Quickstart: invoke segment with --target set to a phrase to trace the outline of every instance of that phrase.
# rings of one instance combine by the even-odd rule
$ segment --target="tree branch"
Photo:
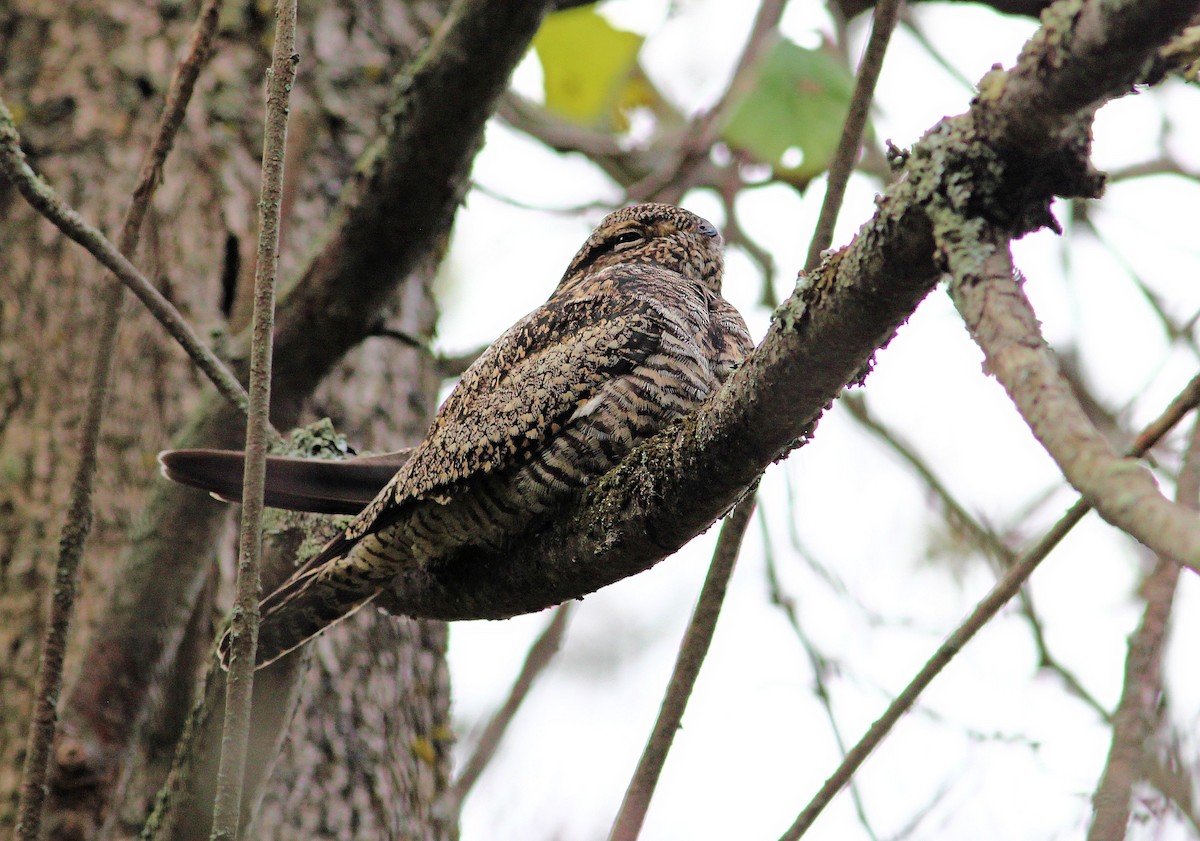
[[[735,508],[723,525],[708,573],[686,632],[657,718],[640,760],[631,779],[610,833],[610,841],[637,841],[655,789],[712,639],[730,578],[738,556],[742,540],[754,512],[755,500],[750,496]]]
[[[1106,521],[1130,534],[1146,546],[1200,572],[1200,525],[1192,512],[1163,498],[1150,471],[1132,460],[1120,458],[1091,423],[1058,370],[1051,351],[1042,338],[1037,320],[1014,275],[1007,242],[997,242],[992,234],[972,235],[963,224],[949,224],[938,234],[952,235],[960,241],[945,246],[954,276],[950,293],[977,343],[984,351],[987,368],[1003,385],[1026,422],[1070,482]]]
[[[300,55],[296,54],[296,0],[277,0],[272,62],[267,72],[267,90],[259,213],[259,237],[253,294],[252,345],[250,368],[250,400],[246,431],[246,445],[234,610],[231,622],[231,655],[226,685],[225,710],[211,835],[212,841],[234,841],[238,836],[247,752],[251,726],[251,711],[258,632],[266,455],[268,440],[276,280],[279,262],[280,219],[283,191],[289,103]]]
[[[1155,766],[1153,734],[1160,715],[1160,702],[1163,690],[1161,668],[1170,614],[1180,575],[1180,567],[1170,559],[1159,557],[1141,589],[1145,602],[1142,618],[1129,643],[1122,695],[1113,718],[1113,729],[1110,750],[1093,799],[1093,821],[1088,834],[1088,841],[1119,841],[1124,838],[1129,820],[1134,784],[1140,779],[1152,779],[1146,768],[1148,761]],[[1200,507],[1200,421],[1193,425],[1180,473],[1176,493],[1178,503],[1193,511]]]

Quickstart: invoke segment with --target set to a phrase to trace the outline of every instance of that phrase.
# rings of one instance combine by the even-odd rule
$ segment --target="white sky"
[[[825,677],[842,737],[853,744],[995,579],[979,557],[929,559],[927,548],[943,531],[926,492],[898,459],[836,407],[821,423],[815,441],[769,471],[717,633],[641,837],[647,841],[777,838],[840,761],[828,720],[814,694],[810,658],[767,592],[763,523],[787,594],[796,601],[805,634],[831,664]],[[952,839],[1080,838],[1090,816],[1090,799],[1108,747],[1108,729],[1051,674],[1039,672],[1028,624],[1011,610],[990,625],[938,680],[857,777],[866,812],[877,836]],[[715,528],[658,568],[588,597],[578,608],[559,658],[536,688],[465,808],[463,839],[603,839],[653,721],[715,540]],[[1180,321],[1200,310],[1195,214],[1200,188],[1179,178],[1162,177],[1115,185],[1091,213],[1108,244],[1080,235],[1068,243],[1047,232],[1030,235],[1014,249],[1049,340],[1078,349],[1096,393],[1140,424],[1156,415],[1197,368],[1193,353],[1168,346],[1154,315],[1128,277],[1127,261]],[[873,413],[918,450],[969,511],[999,529],[1014,528],[1030,542],[1074,500],[998,385],[980,373],[980,356],[942,290],[937,290],[883,352],[863,394]],[[521,209],[475,191],[461,214],[443,280],[441,347],[462,351],[492,339],[551,292],[567,262],[602,213],[579,216]],[[1051,650],[1101,702],[1112,708],[1120,692],[1125,642],[1141,611],[1133,591],[1146,562],[1130,541],[1091,516],[1048,559],[1031,584]],[[686,110],[697,111],[721,94],[757,5],[687,0],[668,21],[666,2],[622,0],[604,7],[616,23],[651,35],[642,58],[654,82]],[[534,206],[556,208],[620,199],[619,190],[579,157],[561,157],[501,125],[492,125],[474,177],[491,192]],[[461,752],[472,747],[472,729],[503,700],[530,643],[549,619],[545,614],[499,622],[454,624],[450,652]],[[1106,106],[1096,123],[1096,162],[1113,168],[1156,157],[1166,113],[1170,152],[1200,168],[1200,98],[1175,84]],[[964,111],[972,93],[931,59],[907,31],[897,32],[877,91],[876,135],[907,147],[941,117]],[[1035,24],[956,3],[912,10],[939,51],[972,82],[996,62],[1010,66]],[[805,252],[823,187],[818,181],[803,199],[781,186],[753,190],[738,202],[743,224],[777,258],[779,296],[787,295]],[[1194,731],[1200,694],[1191,653],[1199,636],[1196,582],[1187,576],[1176,609],[1167,674],[1176,726]],[[770,316],[757,305],[759,278],[745,255],[730,251],[725,291],[760,337]],[[868,839],[845,792],[823,813],[808,838]],[[871,213],[876,182],[853,180],[836,238],[840,246]],[[794,2],[785,17],[784,31],[809,46],[828,25],[818,4]],[[1170,816],[1133,827],[1130,838],[1185,839],[1185,829]],[[527,59],[515,81],[528,96],[540,93],[540,69]],[[683,203],[720,224],[715,198],[695,192]]]

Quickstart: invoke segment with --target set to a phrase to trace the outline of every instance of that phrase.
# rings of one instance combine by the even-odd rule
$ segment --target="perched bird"
[[[635,445],[707,400],[754,346],[741,315],[721,295],[723,264],[721,237],[713,224],[687,211],[666,204],[638,204],[609,214],[579,250],[549,299],[503,334],[462,376],[418,446],[380,461],[329,462],[303,477],[304,489],[268,492],[268,503],[327,511],[354,510],[390,465],[399,468],[349,526],[262,601],[257,661],[260,666],[275,660],[377,596],[406,566],[434,561],[464,547],[498,550],[575,499],[586,484],[614,467]],[[209,488],[234,498],[240,490],[240,453],[223,457],[238,467],[235,478],[216,488],[211,477],[189,475],[197,463],[219,474],[221,457],[210,451],[178,451],[162,456],[168,477]],[[269,485],[309,472],[301,460],[276,460],[268,469]],[[346,483],[335,480],[345,470]]]

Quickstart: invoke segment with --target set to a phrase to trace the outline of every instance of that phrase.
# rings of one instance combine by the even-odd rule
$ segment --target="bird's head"
[[[720,294],[723,268],[723,244],[720,234],[712,223],[686,210],[668,204],[644,203],[619,209],[604,218],[576,255],[566,271],[559,289],[608,267],[619,265],[649,264],[672,270],[706,287],[715,294]]]

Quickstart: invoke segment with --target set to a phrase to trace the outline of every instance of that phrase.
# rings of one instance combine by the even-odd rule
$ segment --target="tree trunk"
[[[77,459],[75,449],[100,287],[109,281],[94,260],[32,212],[7,182],[0,179],[0,437],[4,478],[0,485],[0,836],[12,832],[37,661],[67,492]],[[326,830],[374,827],[371,837],[445,838],[455,830],[432,816],[432,806],[448,775],[449,692],[441,624],[401,622],[367,613],[322,643],[305,686],[297,724],[266,795],[256,833],[291,837],[312,815],[290,804],[339,804],[319,819]],[[16,117],[32,165],[88,220],[111,234],[118,228],[175,64],[185,49],[198,4],[148,4],[130,0],[49,4],[17,0],[0,8],[0,89]],[[254,250],[263,81],[271,23],[254,4],[226,4],[217,46],[168,163],[134,261],[204,334],[231,335],[243,328]],[[445,2],[414,3],[400,9],[382,0],[301,3],[300,78],[294,99],[280,273],[285,281],[299,267],[358,157],[373,137],[393,78],[443,13]],[[95,521],[85,554],[63,697],[86,698],[89,675],[80,673],[80,652],[100,612],[112,605],[120,555],[140,534],[148,489],[159,481],[153,453],[167,446],[211,389],[140,307],[128,304],[99,453]],[[50,838],[88,838],[105,822],[117,837],[136,832],[163,777],[203,657],[181,657],[157,685],[158,713],[145,714],[133,755],[109,758],[109,780],[72,779],[75,744],[59,742],[47,826]],[[420,439],[439,386],[426,353],[379,338],[331,377],[303,415],[331,415],[358,448],[393,448]],[[381,317],[411,336],[431,336],[435,313],[428,287],[434,266],[424,266]],[[217,614],[210,597],[228,589],[227,583],[207,587],[189,626],[190,650],[206,651]]]

